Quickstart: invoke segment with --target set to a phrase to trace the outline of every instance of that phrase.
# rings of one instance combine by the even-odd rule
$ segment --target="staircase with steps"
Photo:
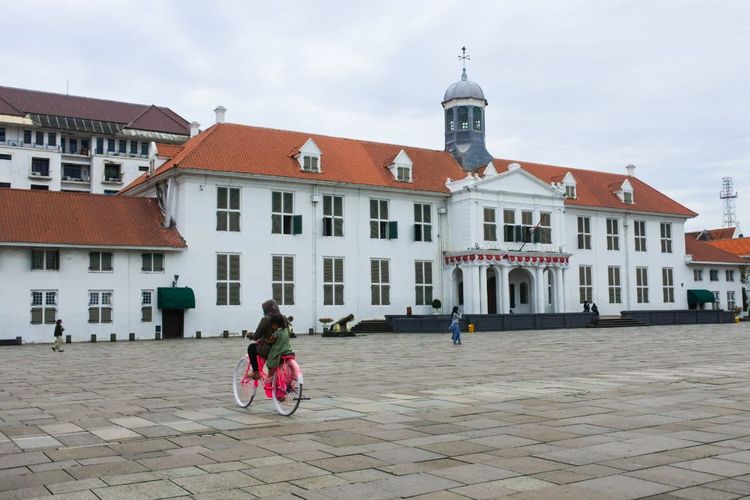
[[[390,325],[384,320],[363,320],[356,324],[351,330],[352,333],[388,333],[392,332]]]
[[[606,317],[601,315],[597,320],[592,323],[588,328],[605,328],[628,327],[648,326],[645,324],[632,318],[611,316]]]

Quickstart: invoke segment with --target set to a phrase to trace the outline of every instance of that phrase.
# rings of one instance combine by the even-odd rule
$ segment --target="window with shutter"
[[[240,290],[241,275],[240,262],[240,254],[217,254],[217,269],[216,273],[217,279],[217,305],[240,305],[241,301]]]
[[[385,259],[371,259],[371,305],[390,305],[389,260]]]
[[[415,241],[423,241],[428,242],[432,241],[431,232],[431,206],[428,204],[414,203],[414,221],[415,233],[414,237]]]
[[[89,323],[108,323],[112,322],[113,312],[113,291],[88,291],[89,299],[88,314],[89,312]]]
[[[57,290],[31,290],[31,324],[54,324],[56,320],[57,294]]]
[[[497,241],[496,226],[496,222],[495,218],[496,214],[495,208],[488,207],[484,207],[483,212],[483,235],[485,241]]]
[[[416,305],[431,305],[432,301],[432,293],[433,289],[432,276],[432,261],[415,261],[415,301]]]
[[[217,222],[216,227],[217,231],[240,232],[240,188],[220,187],[217,187],[217,199],[216,212]]]
[[[294,256],[272,256],[272,297],[280,305],[294,305]]]
[[[505,209],[503,212],[504,234],[504,242],[510,242],[521,241],[516,238],[515,214],[514,210]]]
[[[375,239],[389,239],[388,226],[389,222],[388,209],[388,200],[380,200],[370,199],[370,238]]]
[[[272,234],[299,234],[294,232],[294,194],[290,192],[272,192]],[[301,230],[301,218],[300,220],[300,232]]]
[[[343,236],[343,196],[323,195],[323,236],[332,236],[339,237]]]

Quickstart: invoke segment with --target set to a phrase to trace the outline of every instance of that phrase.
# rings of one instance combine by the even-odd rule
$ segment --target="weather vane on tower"
[[[466,48],[464,45],[461,49],[463,54],[458,56],[458,59],[462,61],[462,80],[466,80],[467,79],[466,70],[466,60],[470,60],[470,56],[466,54]]]

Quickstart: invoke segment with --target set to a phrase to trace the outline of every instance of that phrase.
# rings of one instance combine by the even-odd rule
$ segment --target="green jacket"
[[[281,328],[273,332],[277,339],[272,345],[270,352],[267,358],[266,365],[270,368],[275,368],[280,364],[282,355],[292,353],[290,341],[289,332],[287,328]]]

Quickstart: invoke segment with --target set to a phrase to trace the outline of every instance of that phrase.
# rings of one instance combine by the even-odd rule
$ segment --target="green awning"
[[[157,307],[160,309],[186,309],[195,308],[195,298],[193,290],[188,287],[173,287],[169,288],[157,288]]]
[[[706,303],[714,303],[716,300],[713,292],[707,290],[701,289],[695,290],[687,290],[688,304]]]

